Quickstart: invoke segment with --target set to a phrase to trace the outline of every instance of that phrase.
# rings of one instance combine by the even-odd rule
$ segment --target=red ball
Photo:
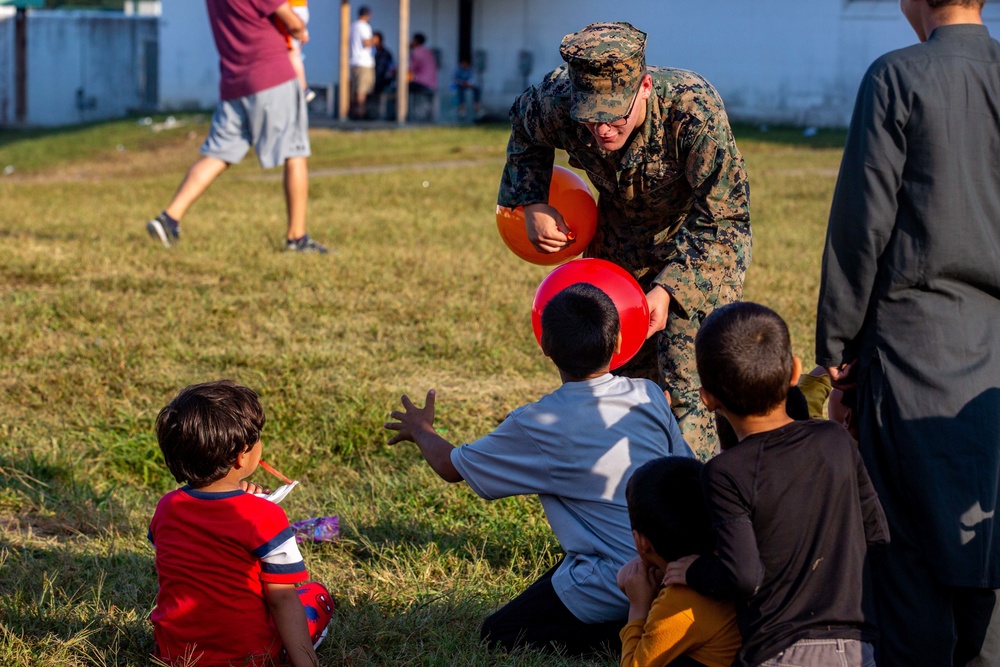
[[[532,304],[532,326],[537,341],[541,344],[542,327],[541,322],[542,312],[551,298],[567,287],[580,282],[588,283],[604,291],[613,301],[618,311],[622,336],[621,352],[612,356],[610,367],[616,369],[630,360],[639,350],[646,339],[649,323],[649,309],[644,292],[632,275],[620,266],[605,260],[593,258],[586,258],[570,261],[554,269],[539,285]]]
[[[497,205],[496,214],[497,227],[501,237],[511,251],[524,260],[538,265],[554,265],[582,254],[594,236],[597,225],[597,208],[595,200],[584,180],[571,170],[554,165],[550,186],[548,203],[562,215],[576,240],[565,248],[555,253],[539,253],[528,239],[523,207],[510,208]]]

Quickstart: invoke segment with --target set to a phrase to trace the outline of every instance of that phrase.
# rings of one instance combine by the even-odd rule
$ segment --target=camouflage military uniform
[[[590,131],[570,114],[573,85],[569,63],[546,75],[541,83],[519,96],[510,110],[512,129],[497,203],[508,207],[546,202],[555,148],[567,151],[571,165],[585,170],[599,193],[599,227],[585,255],[610,260],[632,272],[646,293],[658,284],[672,294],[666,329],[650,338],[633,360],[615,372],[657,380],[670,394],[673,410],[689,443],[703,460],[718,451],[713,417],[700,403],[693,341],[702,320],[717,306],[741,299],[744,275],[751,258],[751,232],[749,218],[749,187],[742,157],[736,146],[721,99],[703,77],[683,69],[644,68],[652,76],[653,92],[647,101],[645,121],[638,125],[632,139],[621,151],[607,152],[598,147]]]

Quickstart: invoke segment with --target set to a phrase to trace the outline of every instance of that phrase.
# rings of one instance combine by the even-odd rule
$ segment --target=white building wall
[[[26,125],[55,126],[122,117],[131,110],[141,108],[145,100],[145,43],[156,41],[156,20],[100,11],[61,11],[29,10],[27,14],[26,89]],[[0,116],[0,123],[15,123],[15,53],[13,16],[1,16],[0,21]]]
[[[159,24],[159,89],[160,107],[166,110],[212,108],[218,98],[219,67],[204,0],[169,0],[163,4]]]
[[[733,119],[829,126],[847,125],[857,88],[868,65],[881,53],[917,42],[915,36],[899,11],[898,0],[764,0],[756,3],[743,0],[620,0],[476,0],[473,10],[473,50],[485,52],[486,67],[481,80],[486,108],[503,115],[516,95],[546,72],[562,64],[557,48],[563,36],[595,21],[627,21],[648,33],[647,60],[648,64],[692,69],[702,74],[718,88]],[[217,60],[202,0],[172,0],[164,3],[161,30],[161,103],[166,107],[213,106],[217,97]],[[423,32],[441,55],[440,91],[445,92],[458,55],[458,0],[411,0],[411,32]],[[312,84],[334,83],[338,77],[340,3],[333,0],[311,1],[310,42],[305,48],[307,75]],[[385,34],[387,46],[398,57],[398,0],[373,0],[351,3],[351,20],[362,3],[373,8],[372,26]],[[987,2],[983,15],[994,36],[1000,36],[1000,6]],[[519,71],[520,52],[529,52],[533,66],[526,80]]]
[[[6,125],[14,119],[16,102],[15,93],[15,58],[14,43],[15,37],[14,8],[0,7],[0,126]]]

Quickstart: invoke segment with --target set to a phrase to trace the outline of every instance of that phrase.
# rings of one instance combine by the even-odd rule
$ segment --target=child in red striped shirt
[[[260,433],[266,417],[254,391],[228,380],[187,386],[159,413],[156,423],[157,437],[167,465],[176,480],[188,484],[162,497],[149,526],[149,538],[155,548],[159,588],[152,616],[157,658],[168,664],[207,667],[235,664],[256,667],[279,664],[285,651],[288,665],[303,667],[318,664],[314,646],[323,637],[333,609],[329,594],[319,583],[296,589],[309,578],[286,515],[278,505],[252,494],[260,488],[246,481],[260,463],[262,447]]]

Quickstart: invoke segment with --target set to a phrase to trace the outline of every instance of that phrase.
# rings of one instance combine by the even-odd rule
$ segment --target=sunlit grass
[[[508,130],[491,126],[360,132],[314,129],[309,233],[336,250],[328,256],[288,256],[278,251],[285,226],[280,174],[261,172],[251,157],[225,174],[183,220],[183,243],[169,252],[148,240],[143,223],[165,205],[197,151],[207,120],[184,117],[181,126],[156,132],[134,120],[51,132],[7,133],[0,137],[0,167],[15,166],[0,186],[0,665],[146,665],[153,640],[147,619],[157,589],[146,527],[157,497],[175,484],[161,463],[151,427],[156,414],[178,389],[192,382],[229,376],[259,391],[266,411],[265,457],[303,483],[283,504],[292,520],[338,514],[344,539],[304,549],[310,572],[334,591],[339,611],[319,657],[329,664],[571,665],[579,661],[523,653],[503,658],[477,646],[479,622],[557,561],[558,547],[534,498],[482,503],[468,488],[441,483],[410,446],[387,449],[382,424],[403,391],[420,400],[430,386],[438,390],[438,423],[453,442],[470,441],[492,428],[509,410],[555,387],[559,378],[538,350],[530,326],[530,299],[547,269],[521,262],[506,250],[495,231],[493,211]],[[843,138],[838,132],[805,139],[794,130],[737,129],[751,178],[754,257],[744,296],[773,306],[789,320],[796,350],[810,366],[818,269],[828,207]]]

